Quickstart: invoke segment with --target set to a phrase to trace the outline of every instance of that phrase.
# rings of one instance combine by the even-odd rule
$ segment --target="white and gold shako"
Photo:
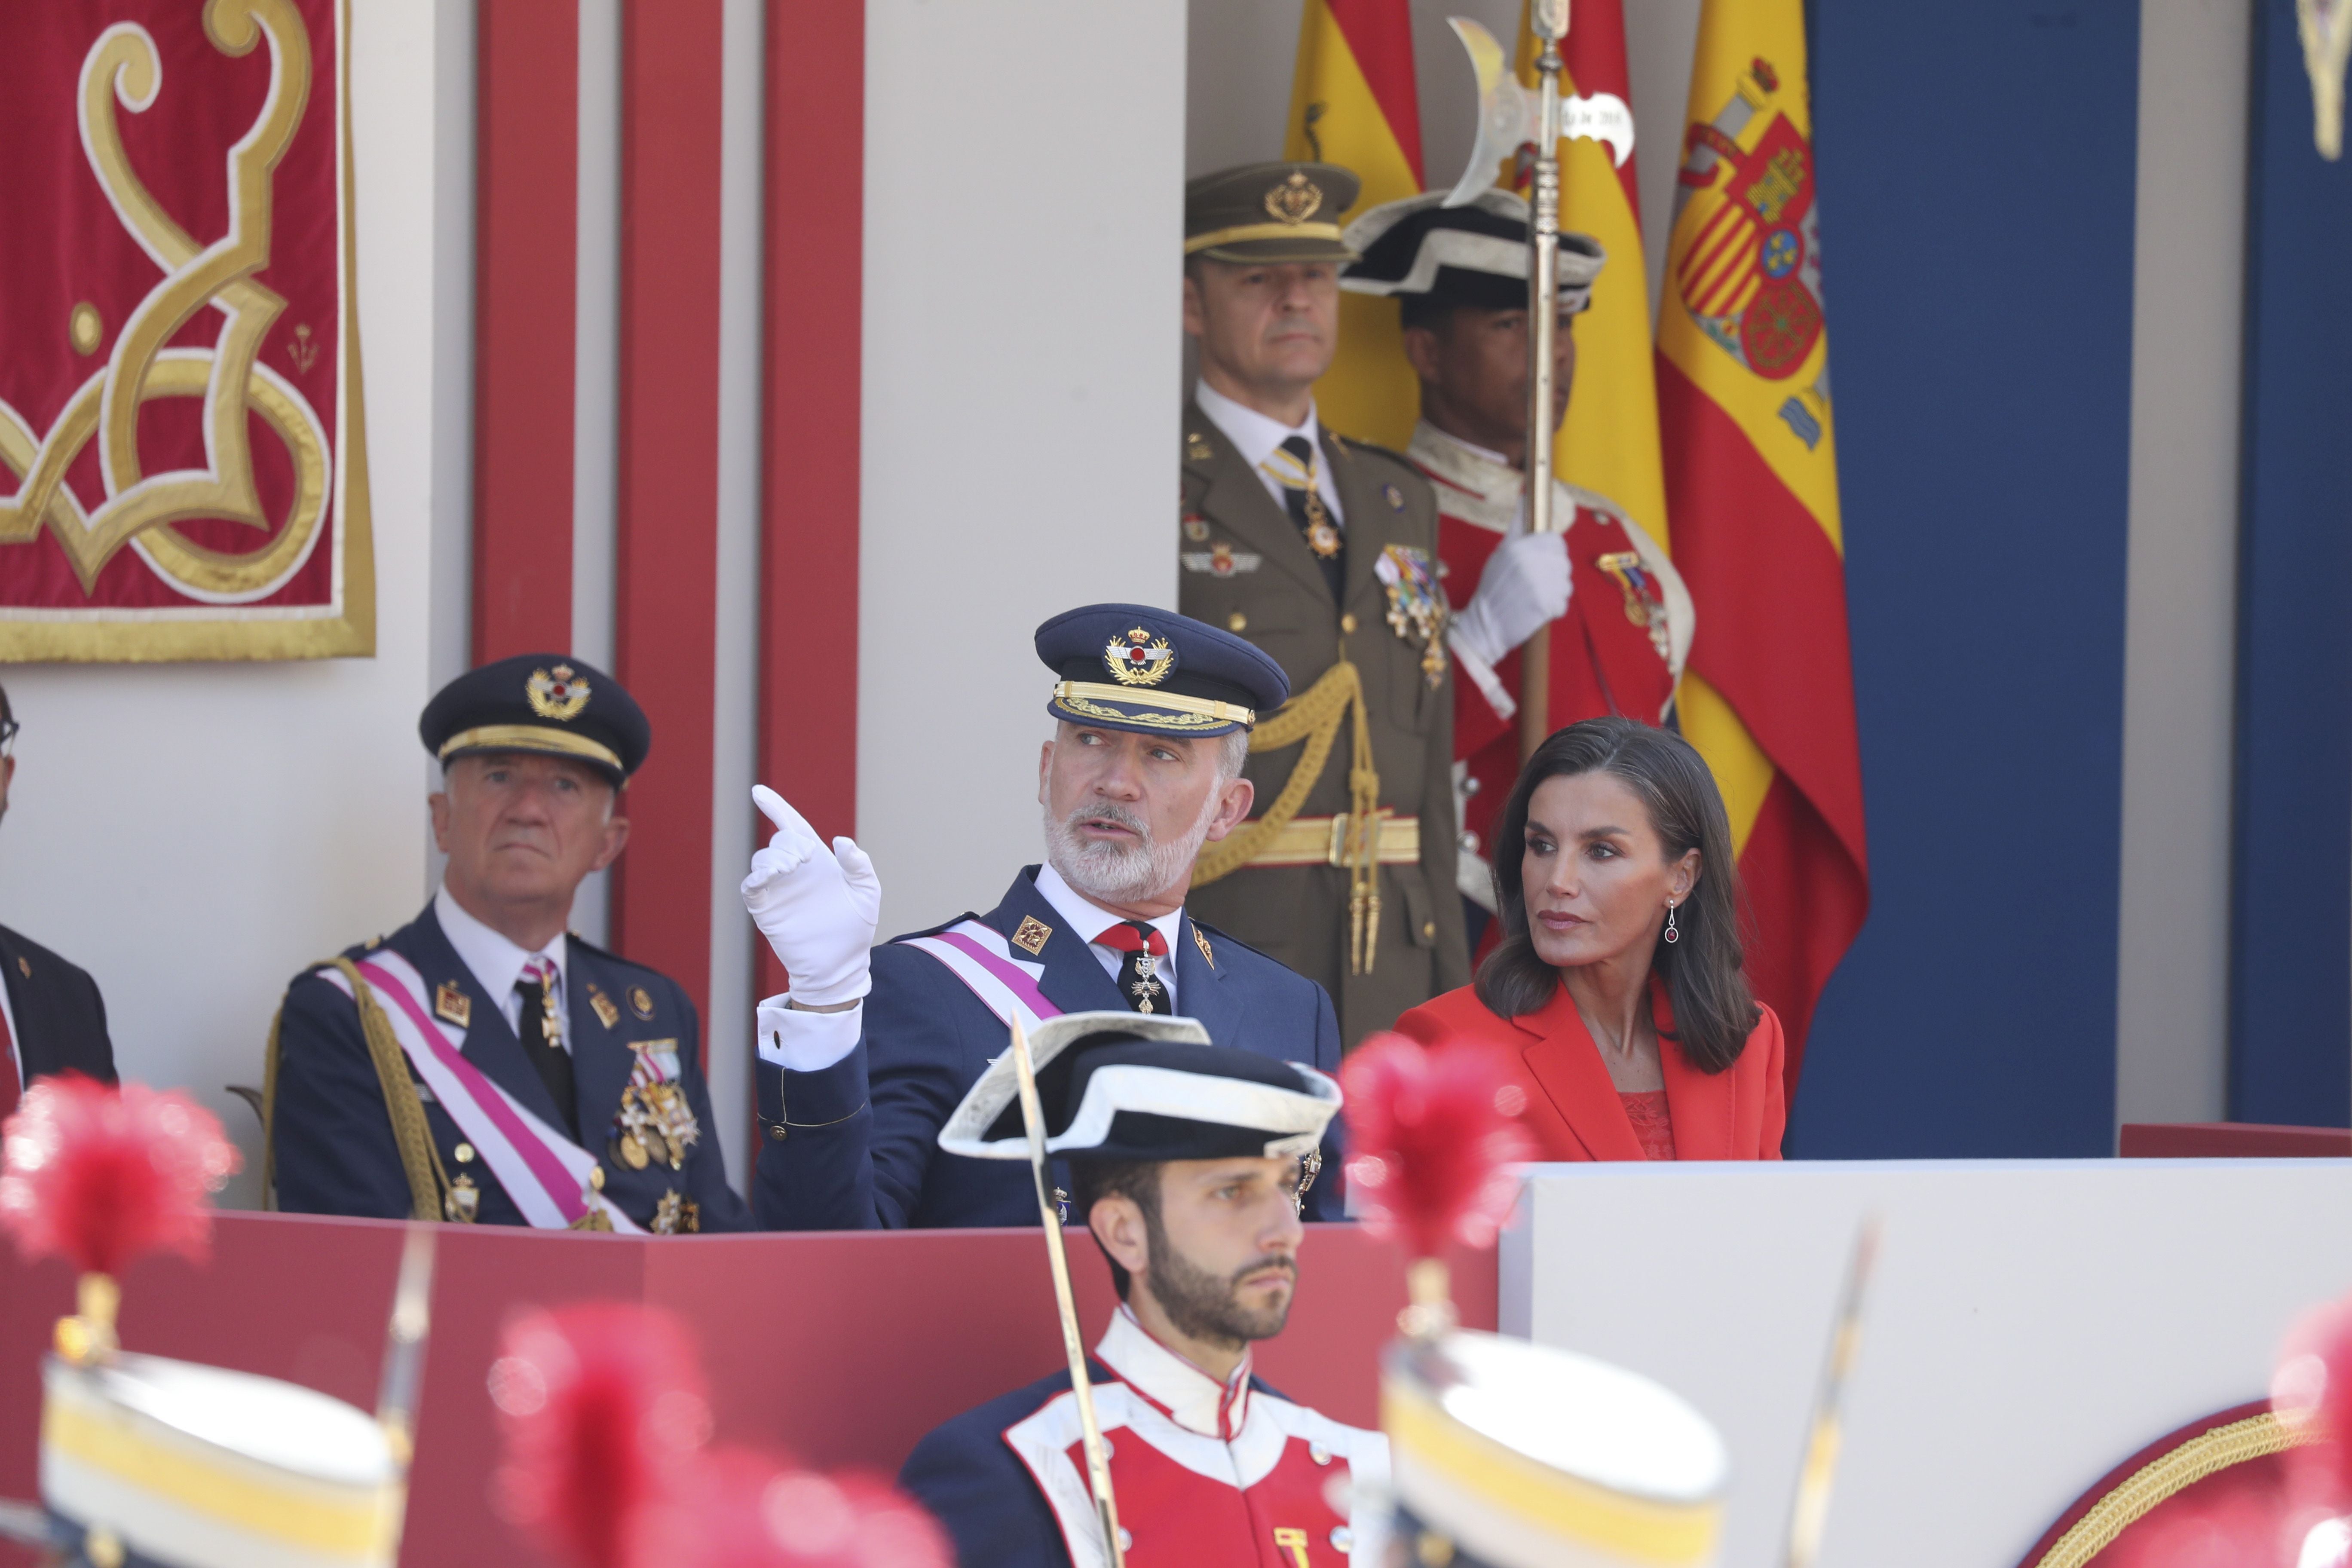
[[[650,724],[639,705],[614,679],[572,656],[528,653],[496,661],[457,677],[431,700],[421,717],[419,730],[425,747],[445,763],[463,755],[496,752],[524,752],[572,757],[594,768],[618,786],[642,764],[650,746]]]
[[[75,1562],[138,1568],[389,1568],[396,1555],[406,1488],[394,1436],[367,1413],[320,1393],[273,1379],[155,1356],[120,1353],[79,1366],[53,1354],[45,1362],[39,1463],[42,1500],[63,1540],[79,1550]]]
[[[1301,1157],[1314,1153],[1342,1100],[1337,1082],[1310,1067],[1211,1044],[1206,1030],[1194,1019],[1116,1011],[1066,1014],[1045,1021],[1028,1036],[1050,1153],[1122,1162]],[[992,1063],[942,1128],[937,1142],[947,1152],[983,1159],[1024,1160],[1030,1154],[1010,1052]]]
[[[1683,1399],[1648,1378],[1591,1358],[1496,1334],[1459,1330],[1427,1339],[1400,1338],[1383,1353],[1381,1420],[1391,1444],[1394,1538],[1406,1563],[1459,1568],[1699,1568],[1717,1561],[1728,1450],[1711,1424]]]
[[[1113,604],[1084,606],[1050,618],[1034,633],[1037,657],[1062,678],[1053,689],[1048,713],[1067,722],[1153,734],[1209,737],[1248,727],[1288,699],[1288,682],[1278,663],[1243,638],[1189,617],[1146,606]]]

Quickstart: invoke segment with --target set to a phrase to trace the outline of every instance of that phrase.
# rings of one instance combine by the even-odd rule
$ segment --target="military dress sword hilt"
[[[1088,1482],[1104,1540],[1106,1561],[1114,1568],[1124,1568],[1124,1552],[1108,1464],[1108,1458],[1094,1404],[1083,1338],[1076,1315],[1059,1212],[1048,1173],[1045,1121],[1025,1033],[1017,1016],[1011,1022],[1011,1047],[1033,1174],[1047,1249],[1066,1356],[1080,1417]]]

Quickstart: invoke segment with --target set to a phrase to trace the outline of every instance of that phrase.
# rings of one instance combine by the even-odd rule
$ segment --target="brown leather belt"
[[[1328,816],[1296,816],[1281,827],[1266,847],[1246,863],[1254,867],[1285,867],[1316,865],[1346,866],[1350,817],[1345,813]],[[1378,814],[1378,837],[1374,858],[1377,864],[1417,864],[1421,858],[1420,825],[1417,816],[1398,816],[1384,809]]]

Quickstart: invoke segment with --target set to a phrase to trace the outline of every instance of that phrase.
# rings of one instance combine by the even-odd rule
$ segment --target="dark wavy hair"
[[[1501,939],[1475,976],[1477,996],[1496,1016],[1508,1018],[1537,1012],[1549,1002],[1560,983],[1558,972],[1537,953],[1532,942],[1523,886],[1524,847],[1531,796],[1548,779],[1604,772],[1621,780],[1642,800],[1670,863],[1695,847],[1701,855],[1701,879],[1675,913],[1679,942],[1656,945],[1652,964],[1669,987],[1676,1042],[1692,1063],[1711,1074],[1726,1070],[1737,1061],[1760,1014],[1742,968],[1739,882],[1725,807],[1707,765],[1680,735],[1618,716],[1582,721],[1552,733],[1526,763],[1500,816],[1491,846]]]

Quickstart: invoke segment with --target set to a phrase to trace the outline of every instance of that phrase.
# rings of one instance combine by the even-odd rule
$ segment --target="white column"
[[[2250,17],[2248,0],[2148,0],[2141,16],[2118,975],[2116,1115],[2119,1121],[2215,1120],[2225,1114],[2242,262]]]
[[[1049,676],[1031,651],[1032,630],[1051,614],[1090,601],[1174,602],[1179,432],[1170,394],[1178,373],[1186,26],[1183,0],[1037,0],[1016,8],[869,0],[867,26],[858,825],[884,880],[886,934],[992,905],[1017,867],[1041,854],[1034,777]]]

